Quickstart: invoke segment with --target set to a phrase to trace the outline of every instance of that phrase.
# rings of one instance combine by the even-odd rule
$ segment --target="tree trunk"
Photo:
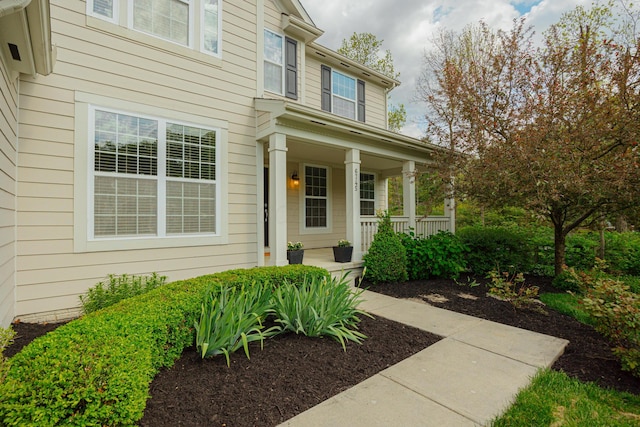
[[[562,225],[554,224],[554,236],[555,250],[554,271],[556,276],[560,274],[563,270],[565,263],[566,238],[566,234],[563,229]]]

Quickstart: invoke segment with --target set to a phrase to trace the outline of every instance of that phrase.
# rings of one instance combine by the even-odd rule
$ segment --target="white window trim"
[[[76,100],[74,172],[74,252],[88,252],[216,245],[228,243],[229,232],[228,227],[228,171],[227,160],[228,122],[160,108],[101,96],[76,92]],[[216,142],[216,181],[216,234],[179,235],[127,237],[92,238],[93,208],[91,191],[93,174],[93,155],[91,112],[94,108],[114,111],[163,120],[173,123],[193,125],[199,127],[217,129],[219,138]],[[158,146],[159,154],[164,148]],[[163,197],[158,190],[158,198]],[[160,219],[163,213],[158,211]]]
[[[210,52],[204,48],[204,4],[202,0],[178,0],[189,5],[189,21],[188,44],[186,45],[143,30],[133,28],[133,0],[114,0],[113,9],[113,19],[92,12],[95,0],[87,0],[86,7],[87,25],[105,31],[140,42],[157,46],[173,51],[178,54],[189,55],[181,49],[186,49],[218,59],[222,58],[223,34],[223,6],[224,0],[218,0],[218,53]],[[156,41],[145,41],[141,34]],[[215,65],[221,67],[221,63]],[[103,23],[116,24],[108,25]]]
[[[285,43],[285,35],[269,29],[264,28],[264,32],[269,32],[280,37],[281,37],[282,62],[279,64],[268,59],[266,57],[264,54],[264,50],[266,45],[266,37],[263,37],[263,42],[262,51],[263,61],[280,66],[281,70],[281,92],[274,91],[269,89],[265,86],[265,91],[282,96],[284,96],[285,88],[285,67],[286,58]],[[265,77],[264,72],[265,67],[263,67],[263,74],[262,79],[264,84]]]
[[[318,234],[331,234],[333,226],[332,219],[332,167],[318,164],[304,163],[299,168],[302,177],[300,196],[300,224],[299,231],[301,235]],[[327,194],[326,198],[327,202],[327,223],[326,227],[306,227],[306,214],[305,203],[306,197],[305,193],[306,179],[306,167],[308,166],[325,169],[327,172]]]
[[[377,186],[377,174],[373,172],[365,171],[360,170],[360,174],[364,174],[371,175],[374,177],[374,199],[365,199],[359,198],[360,201],[372,201],[374,205],[374,213],[377,209],[376,210],[377,202],[377,190],[376,192]],[[369,216],[371,215],[363,215],[359,212],[360,216],[370,217]],[[361,188],[361,183],[360,181],[360,187],[358,188]],[[375,216],[375,212],[374,215],[372,216]]]
[[[223,0],[218,0],[218,39],[217,52],[212,52],[205,49],[204,36],[205,31],[204,30],[205,24],[204,20],[205,14],[204,8],[205,2],[202,0],[200,2],[200,26],[199,30],[200,36],[200,51],[205,54],[220,58],[222,51],[222,27],[223,5]]]
[[[358,120],[358,79],[350,74],[331,68],[331,74],[332,72],[331,81],[331,111],[338,116],[353,120]],[[335,93],[333,89],[334,80],[333,73],[340,74],[354,80],[354,89],[355,99],[352,100],[348,98],[342,96]],[[350,117],[344,116],[335,112],[334,97],[337,97],[344,100],[354,103],[354,118]]]

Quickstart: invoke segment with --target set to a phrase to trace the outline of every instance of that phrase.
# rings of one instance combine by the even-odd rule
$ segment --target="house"
[[[109,274],[140,274],[156,271],[175,280],[232,268],[286,264],[286,241],[302,241],[307,249],[329,247],[345,237],[355,244],[354,259],[360,260],[373,234],[376,209],[386,208],[386,178],[404,173],[405,215],[398,224],[416,224],[413,172],[430,164],[434,146],[386,130],[387,94],[400,83],[341,56],[316,42],[321,33],[298,0],[85,0],[0,0],[0,309],[1,326],[14,320],[50,320],[77,315],[78,296]],[[448,228],[453,215],[438,219],[441,228]]]

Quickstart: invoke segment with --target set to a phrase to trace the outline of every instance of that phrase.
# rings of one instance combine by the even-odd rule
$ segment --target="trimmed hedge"
[[[133,425],[142,417],[148,396],[149,384],[161,367],[169,367],[194,340],[193,324],[200,316],[202,300],[211,289],[220,285],[239,286],[243,284],[264,283],[276,286],[286,280],[295,283],[303,283],[305,277],[325,277],[329,273],[321,268],[299,265],[281,267],[266,267],[243,270],[234,270],[171,283],[146,293],[77,319],[34,341],[9,360],[6,380],[0,384],[0,424],[10,426],[35,425],[41,426],[70,425],[74,426]]]

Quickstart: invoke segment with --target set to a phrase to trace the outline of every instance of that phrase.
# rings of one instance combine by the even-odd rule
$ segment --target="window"
[[[132,29],[185,46],[198,49],[207,54],[220,55],[221,25],[221,0],[87,0],[87,14],[116,24],[125,25]],[[120,22],[118,7],[121,3],[127,10],[127,22]],[[199,19],[200,37],[194,43],[195,19]]]
[[[375,175],[367,173],[360,173],[360,215],[375,215]]]
[[[188,46],[190,37],[190,5],[187,1],[181,0],[133,0],[132,4],[133,10],[132,14],[133,22],[133,28],[183,45]]]
[[[321,73],[322,97],[321,101],[323,110],[331,112],[344,117],[365,122],[365,84],[363,80],[358,80],[354,78],[323,65],[321,69]]]
[[[118,14],[117,8],[118,0],[88,0],[87,2],[88,14],[96,16],[111,22],[116,22]]]
[[[328,169],[324,167],[308,166],[305,166],[305,196],[304,200],[305,206],[305,228],[327,228],[328,224]]]
[[[264,30],[264,82],[265,90],[288,97],[288,98],[297,99],[297,42],[287,37],[284,37],[269,30]]]
[[[354,119],[356,118],[356,80],[336,71],[332,71],[332,111],[336,114],[349,118]]]
[[[284,70],[283,66],[284,56],[284,37],[281,36],[266,29],[264,32],[265,39],[264,44],[264,66],[265,88],[267,90],[279,94],[283,94],[283,80]]]
[[[203,36],[202,45],[202,49],[206,52],[214,54],[219,54],[219,44],[221,24],[221,17],[219,0],[203,0],[202,5],[203,9],[202,14],[202,38]]]
[[[93,210],[93,225],[89,236],[94,238],[145,237],[160,237],[178,235],[217,234],[216,205],[218,188],[217,183],[217,148],[218,130],[178,123],[151,117],[146,117],[100,108],[91,108],[90,113],[90,131],[93,135],[93,159],[92,184],[89,189]]]

